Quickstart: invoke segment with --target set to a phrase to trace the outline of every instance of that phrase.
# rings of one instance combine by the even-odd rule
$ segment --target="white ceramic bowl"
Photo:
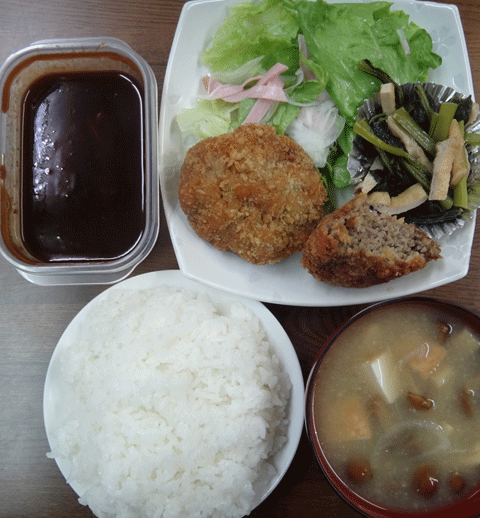
[[[291,382],[290,400],[287,407],[288,426],[286,432],[287,442],[269,459],[275,468],[275,473],[259,480],[254,484],[255,496],[254,504],[259,505],[275,488],[284,476],[292,461],[297,449],[303,429],[304,415],[304,381],[298,358],[291,342],[283,328],[269,310],[259,302],[242,298],[219,291],[185,278],[180,271],[161,271],[134,276],[111,287],[95,298],[77,314],[62,335],[52,356],[46,378],[44,392],[44,417],[47,436],[52,446],[52,437],[57,437],[57,431],[64,420],[68,408],[69,394],[68,385],[62,376],[61,359],[67,346],[71,348],[82,329],[82,325],[107,294],[114,295],[116,290],[129,289],[137,290],[153,288],[163,285],[186,289],[191,292],[207,295],[215,307],[221,312],[223,307],[227,307],[233,302],[239,302],[253,312],[259,319],[269,342]],[[59,468],[73,489],[81,496],[86,489],[71,477],[71,465],[68,459],[57,457],[56,461]]]

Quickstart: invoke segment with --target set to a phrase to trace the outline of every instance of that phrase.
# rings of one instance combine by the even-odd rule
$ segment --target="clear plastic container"
[[[115,38],[86,38],[74,39],[48,40],[37,42],[11,55],[0,69],[0,94],[2,103],[0,114],[0,193],[1,231],[0,252],[17,270],[27,280],[40,285],[80,284],[104,284],[116,282],[128,276],[139,263],[149,254],[157,239],[159,227],[158,136],[158,90],[155,77],[149,65],[125,43]],[[37,82],[53,76],[90,77],[106,73],[132,78],[140,93],[138,124],[140,134],[135,140],[141,149],[136,150],[142,163],[138,188],[142,191],[137,196],[142,206],[142,221],[139,225],[138,239],[122,252],[111,256],[81,256],[57,255],[55,259],[42,257],[34,253],[25,238],[25,191],[23,165],[27,130],[33,135],[33,130],[25,127],[23,111],[27,93]],[[84,228],[82,232],[94,234],[103,221],[95,221],[90,228]],[[112,239],[120,235],[118,228],[111,231]],[[104,228],[103,236],[109,235],[110,229]],[[123,204],[128,207],[130,201],[123,198]],[[35,141],[35,137],[30,137],[29,146]]]

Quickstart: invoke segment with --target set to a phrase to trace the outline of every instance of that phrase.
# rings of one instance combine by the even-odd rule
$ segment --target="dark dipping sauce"
[[[145,228],[144,170],[142,123],[142,90],[130,76],[116,72],[71,73],[48,75],[36,81],[26,93],[23,104],[22,197],[22,236],[26,249],[41,262],[112,260],[123,256],[136,246]]]

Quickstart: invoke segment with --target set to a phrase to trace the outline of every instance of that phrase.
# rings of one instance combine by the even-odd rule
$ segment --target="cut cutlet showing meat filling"
[[[306,242],[301,263],[317,280],[338,286],[362,288],[388,282],[392,280],[425,267],[429,261],[439,259],[441,251],[439,245],[427,235],[412,224],[408,224],[394,216],[380,213],[369,203],[367,195],[357,195],[355,198],[321,220]]]

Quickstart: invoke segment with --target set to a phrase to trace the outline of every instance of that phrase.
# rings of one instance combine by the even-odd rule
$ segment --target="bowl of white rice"
[[[99,518],[243,517],[247,515],[273,491],[289,467],[298,446],[303,426],[304,381],[296,353],[283,328],[262,303],[218,291],[185,278],[179,271],[162,271],[133,277],[107,289],[83,308],[71,322],[57,344],[47,372],[44,394],[44,419],[50,450],[46,455],[55,459],[60,470],[79,498]]]

